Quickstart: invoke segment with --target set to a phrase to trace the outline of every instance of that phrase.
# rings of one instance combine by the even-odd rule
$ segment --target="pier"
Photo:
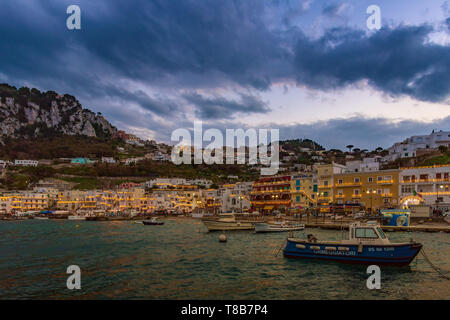
[[[396,226],[380,226],[383,230],[391,232],[395,231],[418,232],[443,232],[450,233],[450,226],[438,226],[416,225],[404,227]],[[318,228],[334,230],[348,230],[348,224],[332,223],[305,223],[305,228]]]

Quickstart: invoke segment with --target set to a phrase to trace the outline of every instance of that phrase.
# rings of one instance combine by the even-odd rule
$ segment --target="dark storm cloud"
[[[266,113],[270,111],[268,105],[257,97],[241,93],[239,101],[223,98],[225,97],[216,96],[209,98],[197,93],[189,93],[184,95],[184,97],[188,102],[196,107],[196,115],[201,119],[230,119],[237,113],[245,114],[258,113]]]
[[[280,140],[303,138],[311,138],[327,148],[339,148],[344,151],[346,145],[352,144],[361,149],[366,148],[372,150],[380,146],[384,148],[388,148],[396,142],[402,141],[408,137],[415,135],[421,135],[430,134],[433,130],[448,129],[450,126],[450,116],[442,119],[426,123],[418,121],[406,120],[397,122],[384,118],[366,118],[357,116],[347,119],[334,119],[326,121],[320,121],[309,124],[281,125],[272,124],[267,127],[280,128]]]
[[[51,90],[74,95],[86,106],[102,113],[113,121],[121,122],[125,119],[118,110],[108,106],[108,101],[120,102],[124,110],[130,105],[138,105],[146,115],[146,121],[153,115],[166,119],[166,123],[150,120],[150,125],[166,130],[184,118],[186,100],[194,108],[195,116],[206,119],[228,119],[243,114],[269,112],[269,106],[257,98],[257,91],[268,90],[274,82],[295,81],[302,86],[324,90],[337,89],[367,81],[373,87],[388,95],[397,96],[405,95],[422,101],[447,102],[450,92],[450,47],[425,41],[433,29],[427,25],[389,27],[371,34],[351,29],[331,29],[319,38],[312,38],[291,24],[298,16],[307,12],[312,1],[279,0],[270,2],[258,0],[178,0],[126,1],[114,0],[80,1],[67,0],[53,1],[3,0],[0,12],[0,75],[13,85],[31,85],[43,90]],[[65,25],[66,7],[72,4],[80,5],[82,12],[82,31],[68,31]],[[250,92],[236,101],[229,96],[215,97],[213,91],[218,88],[231,92]],[[339,13],[342,9],[338,5],[324,8],[324,13]],[[129,126],[141,126],[143,122],[136,117],[130,117]]]
[[[333,3],[324,5],[322,10],[322,14],[331,18],[339,16],[342,12],[342,10],[348,5],[345,3]]]
[[[347,29],[334,29],[327,31],[325,35],[318,40],[312,41],[303,35],[297,43],[295,64],[297,73],[297,81],[319,89],[333,89],[356,83],[361,80],[368,80],[369,84],[385,93],[395,96],[408,95],[419,100],[437,102],[445,101],[449,97],[450,91],[450,47],[431,43],[425,43],[427,35],[433,30],[428,26],[404,26],[393,29],[382,29],[368,37],[364,32]]]

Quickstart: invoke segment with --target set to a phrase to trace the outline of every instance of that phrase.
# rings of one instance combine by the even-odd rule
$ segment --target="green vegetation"
[[[73,166],[56,169],[56,174],[96,177],[122,177],[139,178],[168,177],[177,177],[189,179],[203,178],[212,180],[214,182],[226,182],[228,175],[236,175],[243,181],[248,181],[257,178],[259,172],[250,172],[248,167],[243,165],[235,165],[231,166],[227,165],[176,165],[170,162],[161,162],[149,160],[145,160],[132,165],[96,163],[90,166]]]
[[[0,149],[0,158],[5,159],[36,159],[34,160],[45,159],[67,158],[76,157],[92,157],[115,156],[117,152],[118,141],[91,137],[83,136],[76,136],[57,135],[47,138],[23,139],[6,139],[5,146]]]
[[[8,172],[6,175],[5,179],[1,180],[1,184],[5,186],[8,190],[27,190],[30,182],[30,176],[23,174]]]
[[[82,190],[87,190],[98,189],[100,186],[99,180],[97,178],[81,177],[74,177],[66,178],[68,177],[64,177],[59,179],[69,182],[76,183],[76,184],[73,188],[73,189]]]
[[[450,156],[446,154],[438,156],[436,156],[428,159],[420,163],[419,166],[424,166],[441,165],[450,164]]]

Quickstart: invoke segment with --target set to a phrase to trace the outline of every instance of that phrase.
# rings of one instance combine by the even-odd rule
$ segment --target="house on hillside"
[[[15,160],[14,165],[17,166],[30,166],[37,167],[39,163],[39,161],[35,160]]]
[[[90,164],[94,163],[94,161],[89,159],[90,158],[83,158],[80,157],[76,158],[72,158],[71,160],[71,164],[78,164],[83,165]]]

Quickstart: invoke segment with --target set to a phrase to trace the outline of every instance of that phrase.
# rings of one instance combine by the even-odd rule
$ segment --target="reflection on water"
[[[168,219],[163,226],[145,226],[128,222],[38,221],[2,222],[0,228],[0,298],[101,299],[256,299],[450,299],[450,281],[444,279],[434,272],[422,258],[413,262],[409,268],[392,268],[382,267],[382,290],[367,290],[366,285],[366,267],[314,261],[284,259],[280,250],[287,234],[256,234],[246,231],[228,233],[228,243],[218,242],[218,233],[207,233],[200,221],[184,219]],[[413,233],[399,232],[389,234],[392,241],[408,241],[411,237],[423,243],[430,258],[445,270],[450,270],[450,235],[443,233]],[[82,271],[81,290],[70,291],[66,287],[66,267],[72,264],[79,265]],[[297,235],[312,233],[320,238],[338,240],[347,235],[338,231],[309,229]]]

